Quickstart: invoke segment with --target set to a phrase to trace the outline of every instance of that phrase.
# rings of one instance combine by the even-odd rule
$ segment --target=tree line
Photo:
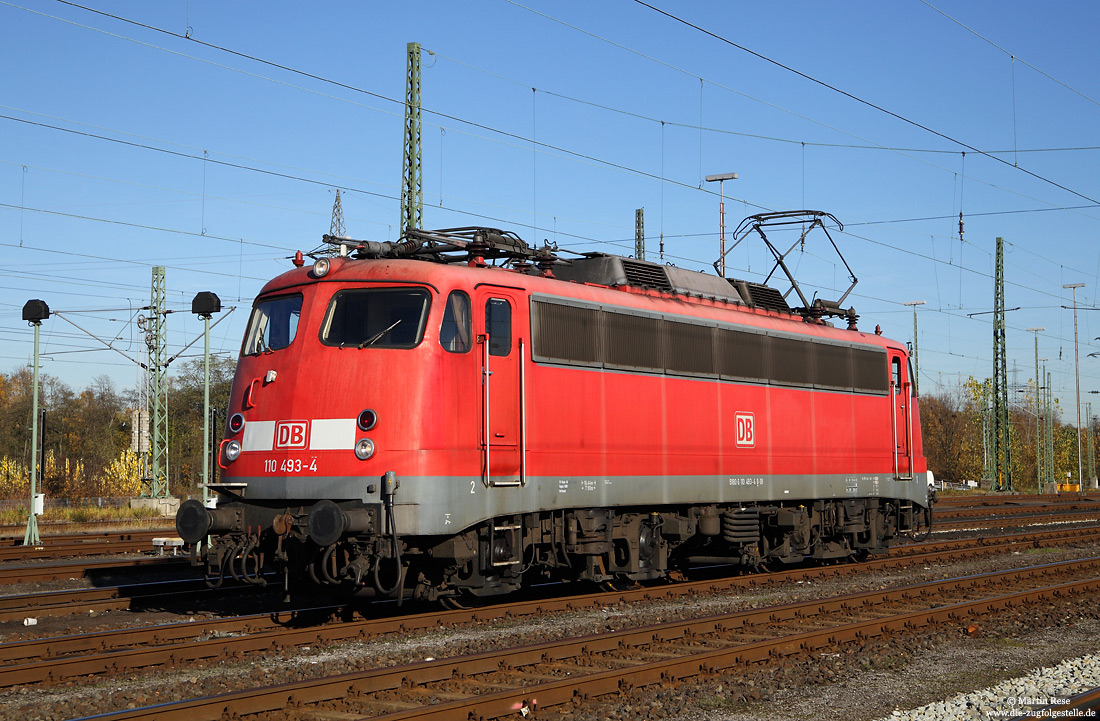
[[[924,449],[929,466],[937,478],[956,482],[989,479],[990,448],[988,438],[992,418],[988,400],[991,389],[989,379],[981,382],[971,378],[955,388],[919,397],[919,403]],[[1050,492],[1051,488],[1039,488],[1039,464],[1046,456],[1035,410],[1035,385],[1029,381],[1027,389],[1009,407],[1010,462],[1014,489],[1023,492]],[[1056,401],[1050,412],[1053,417],[1052,450],[1054,483],[1078,482],[1078,436],[1075,423],[1061,423],[1062,410]],[[1097,418],[1082,418],[1081,449],[1083,473],[1087,482],[1095,477],[1095,453],[1097,438]],[[1039,414],[1045,422],[1046,412],[1041,409]],[[1094,456],[1090,460],[1090,437]]]
[[[138,454],[131,452],[133,410],[140,408],[139,395],[132,389],[118,389],[106,375],[95,378],[84,390],[76,391],[51,373],[40,372],[39,409],[45,412],[45,421],[39,432],[44,460],[40,491],[52,498],[77,498],[103,496],[137,496],[141,488],[140,467]],[[168,448],[167,467],[170,493],[183,496],[194,491],[201,479],[203,451],[203,360],[195,359],[184,362],[169,377],[168,406]],[[31,465],[32,369],[28,364],[8,374],[0,374],[0,499],[21,499],[27,496]],[[211,407],[223,411],[227,407],[236,358],[211,357],[210,380]],[[219,438],[225,415],[220,415],[211,428]]]
[[[40,408],[45,410],[45,424],[41,434],[45,458],[41,491],[54,499],[105,496],[137,496],[141,487],[139,456],[131,452],[133,410],[139,406],[138,394],[132,389],[119,390],[106,376],[97,377],[84,389],[77,392],[50,373],[41,373]],[[978,480],[988,475],[986,433],[988,413],[984,384],[971,379],[956,388],[919,398],[925,456],[937,478],[953,481]],[[168,473],[170,494],[179,495],[193,494],[201,480],[203,449],[203,366],[200,358],[184,362],[169,378],[168,407]],[[28,492],[31,455],[32,371],[29,365],[0,376],[0,499],[22,499]],[[1037,491],[1037,431],[1033,403],[1026,395],[1009,410],[1014,488],[1023,491]],[[1077,437],[1074,426],[1061,423],[1057,408],[1053,436],[1054,480],[1077,479]],[[220,412],[211,425],[215,438],[221,438],[236,359],[217,356],[211,359],[211,407]],[[1085,477],[1091,478],[1088,450],[1084,450]],[[1097,422],[1090,419],[1086,425],[1095,442]]]

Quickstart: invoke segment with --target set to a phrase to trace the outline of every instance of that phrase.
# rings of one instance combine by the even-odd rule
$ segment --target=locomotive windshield
[[[243,355],[255,355],[285,348],[294,340],[300,316],[302,301],[302,295],[291,295],[261,300],[254,306],[242,352]]]
[[[419,344],[422,338],[429,307],[429,294],[423,289],[356,289],[337,292],[330,303],[321,329],[320,340],[324,345],[358,348],[410,348]]]

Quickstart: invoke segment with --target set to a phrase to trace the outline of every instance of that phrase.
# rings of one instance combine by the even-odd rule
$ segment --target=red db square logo
[[[755,447],[754,413],[737,413],[735,416],[736,431],[735,440],[736,446],[741,447]]]
[[[274,448],[279,449],[303,449],[307,447],[309,425],[309,421],[278,421],[275,427],[275,437]]]

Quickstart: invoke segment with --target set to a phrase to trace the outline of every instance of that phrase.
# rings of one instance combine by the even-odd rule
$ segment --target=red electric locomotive
[[[234,380],[225,435],[217,455],[222,469],[215,508],[188,500],[177,514],[177,528],[214,585],[227,575],[263,585],[265,567],[282,571],[288,589],[302,580],[378,595],[450,601],[509,592],[532,580],[558,579],[621,582],[655,579],[697,563],[766,564],[855,556],[884,551],[896,536],[928,528],[931,517],[918,413],[907,352],[903,344],[856,330],[854,313],[828,304],[792,309],[773,287],[594,252],[563,262],[550,247],[535,251],[513,234],[486,228],[408,232],[399,243],[377,243],[325,237],[333,252],[268,282],[254,304]],[[843,330],[822,321],[830,312],[849,321]]]

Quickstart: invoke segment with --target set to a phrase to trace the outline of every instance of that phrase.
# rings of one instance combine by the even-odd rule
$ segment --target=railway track
[[[1086,500],[1082,502],[1052,503],[1026,503],[1006,505],[971,507],[952,507],[942,508],[937,506],[934,512],[934,519],[939,520],[952,520],[998,516],[1034,515],[1045,514],[1066,514],[1070,512],[1093,512],[1100,511],[1100,503]]]
[[[214,595],[201,578],[195,578],[94,588],[87,588],[5,596],[0,596],[0,622],[20,621],[27,617],[39,618],[72,615],[78,613],[140,610],[168,605],[175,606],[185,603],[193,603]],[[234,586],[233,591],[243,590],[244,586]]]
[[[1086,492],[1083,496],[1076,493],[1046,494],[988,494],[952,495],[940,494],[937,503],[937,507],[954,506],[980,506],[999,505],[1024,502],[1041,502],[1045,503],[1070,502],[1085,500],[1100,501],[1100,493],[1094,490]]]
[[[391,719],[456,719],[513,717],[522,710],[555,709],[565,713],[599,704],[601,696],[627,694],[642,687],[674,684],[693,677],[710,677],[734,669],[839,649],[886,635],[908,633],[946,623],[962,623],[1002,610],[1039,602],[1059,602],[1081,598],[1100,590],[1100,558],[1091,558],[780,605],[577,636],[553,641],[289,683],[237,691],[103,715],[100,720],[153,719],[192,721],[229,717],[319,719],[367,717]]]
[[[19,621],[26,617],[55,617],[89,612],[130,611],[165,605],[177,607],[185,603],[198,603],[212,595],[200,578],[188,578],[155,582],[0,596],[0,622]],[[968,556],[983,556],[1024,548],[1048,548],[1068,544],[1100,540],[1100,526],[1090,528],[1010,534],[977,538],[950,539],[907,544],[896,547],[886,556],[863,562],[862,566],[837,566],[829,568],[842,570],[896,566],[898,561],[919,555],[927,562],[957,561]],[[745,577],[755,579],[774,577],[779,582],[786,582],[802,576],[811,578],[814,573],[836,573],[809,568],[761,576],[756,575]],[[246,590],[243,586],[230,586],[231,591]]]
[[[85,579],[90,579],[102,584],[129,577],[136,573],[155,571],[172,572],[181,569],[189,569],[189,558],[181,556],[153,556],[127,559],[83,560],[38,565],[32,564],[6,564],[0,567],[0,586],[16,584]]]
[[[11,539],[5,539],[0,547],[0,562],[65,558],[69,557],[146,552],[153,550],[153,539],[160,537],[175,537],[175,531],[158,530],[135,531],[106,531],[95,533],[81,533],[49,536],[42,539],[42,543],[35,545],[22,545],[21,538],[17,543]]]
[[[1070,543],[1100,541],[1100,527],[1083,530],[916,544],[864,563],[794,569],[780,572],[711,579],[612,593],[601,593],[520,601],[467,610],[392,615],[388,618],[362,618],[355,620],[356,608],[327,606],[225,618],[192,620],[181,623],[0,644],[0,687],[57,682],[78,676],[126,672],[147,667],[205,662],[228,656],[243,659],[281,649],[349,642],[431,629],[442,623],[449,626],[505,618],[536,618],[544,614],[609,605],[714,594],[728,594],[755,588],[789,585],[798,582],[817,582],[876,569],[893,569],[1008,553],[1021,548],[1047,547]]]
[[[978,519],[968,518],[945,520],[933,516],[933,532],[973,530],[988,528],[1004,528],[1094,522],[1100,520],[1100,509],[1095,510],[1053,514],[1040,512],[1006,515],[995,515],[991,517]]]

